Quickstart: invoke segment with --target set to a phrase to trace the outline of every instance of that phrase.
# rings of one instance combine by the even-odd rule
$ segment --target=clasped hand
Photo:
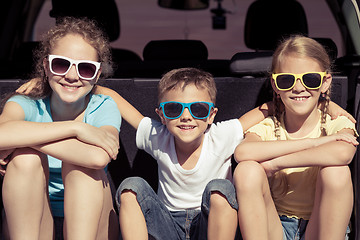
[[[11,156],[11,155],[14,151],[16,149],[8,149],[6,150],[1,150],[0,153],[0,175],[3,176],[4,176],[6,171],[6,167],[10,160]]]
[[[115,160],[117,156],[119,148],[119,139],[118,135],[112,134],[108,128],[104,127],[99,128],[88,124],[82,123],[81,126],[82,126],[77,132],[77,136],[76,136],[78,140],[91,145],[97,146],[101,148],[107,152],[110,157],[110,158]]]

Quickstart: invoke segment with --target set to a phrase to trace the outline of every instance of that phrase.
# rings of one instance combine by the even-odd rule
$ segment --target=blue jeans
[[[280,216],[280,218],[283,228],[283,240],[305,240],[305,232],[308,222],[308,220],[292,218],[289,218],[285,216]],[[350,233],[350,229],[348,226],[346,234],[343,239],[347,240],[348,238],[348,234]]]
[[[204,191],[202,198],[201,210],[169,211],[159,199],[157,195],[148,183],[144,179],[137,177],[131,177],[124,180],[119,187],[116,194],[116,202],[118,209],[120,206],[120,195],[125,190],[130,190],[136,193],[138,202],[141,208],[145,218],[149,235],[158,240],[179,239],[207,239],[207,225],[209,210],[211,193],[215,191],[220,193],[225,196],[232,208],[238,210],[238,206],[234,186],[230,181],[223,179],[216,179],[209,182]]]

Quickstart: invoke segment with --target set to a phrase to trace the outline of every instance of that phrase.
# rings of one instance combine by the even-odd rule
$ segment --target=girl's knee
[[[80,182],[84,180],[87,181],[86,179],[89,177],[95,180],[96,181],[100,181],[105,185],[103,186],[108,186],[109,182],[108,176],[104,170],[105,169],[95,169],[81,166],[70,163],[64,162],[62,162],[62,172],[61,170],[62,175],[62,179],[64,180],[64,184],[69,184],[65,182],[69,175],[73,179],[69,182],[76,180],[74,181],[80,181]]]
[[[27,171],[32,171],[40,169],[44,168],[43,167],[43,165],[47,159],[45,155],[42,153],[31,148],[20,148],[15,150],[12,154],[11,159],[7,167],[8,168],[15,168],[16,170]]]
[[[322,187],[327,189],[334,190],[341,190],[346,188],[347,187],[352,187],[351,173],[349,167],[347,166],[338,166],[334,167],[325,167],[321,169],[319,175],[319,179],[322,183]]]
[[[248,190],[252,191],[254,187],[260,187],[266,180],[267,182],[267,177],[263,168],[258,162],[252,161],[243,161],[245,162],[240,162],[235,169],[233,176],[234,176],[234,183],[237,191],[241,189],[242,190]]]
[[[243,161],[245,162],[240,162],[235,169],[234,173],[234,177],[246,178],[247,177],[255,177],[260,176],[266,172],[264,170],[260,163],[253,161]]]

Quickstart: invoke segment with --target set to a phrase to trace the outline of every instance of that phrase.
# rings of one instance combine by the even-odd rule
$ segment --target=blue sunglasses
[[[188,109],[192,117],[196,119],[203,119],[207,118],[210,114],[211,109],[214,107],[214,104],[209,102],[199,102],[183,103],[174,101],[170,101],[168,102],[164,102],[160,103],[159,108],[160,109],[162,109],[164,116],[169,119],[176,119],[180,117],[182,115],[185,108],[189,108]]]

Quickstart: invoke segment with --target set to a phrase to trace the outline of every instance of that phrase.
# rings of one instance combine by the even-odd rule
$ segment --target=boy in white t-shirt
[[[234,188],[232,183],[231,164],[231,157],[235,148],[243,138],[243,129],[246,123],[246,129],[264,118],[264,113],[258,110],[246,114],[246,121],[235,119],[214,124],[213,121],[218,109],[214,106],[216,97],[216,86],[213,78],[209,73],[193,68],[174,69],[163,76],[159,84],[159,107],[156,111],[160,118],[161,122],[146,117],[142,119],[138,126],[136,141],[138,148],[143,149],[154,157],[158,164],[159,186],[157,195],[143,178],[133,177],[124,180],[118,188],[116,199],[119,210],[121,232],[124,239],[146,239],[149,235],[157,239],[234,239],[237,228],[237,211],[238,207]]]

